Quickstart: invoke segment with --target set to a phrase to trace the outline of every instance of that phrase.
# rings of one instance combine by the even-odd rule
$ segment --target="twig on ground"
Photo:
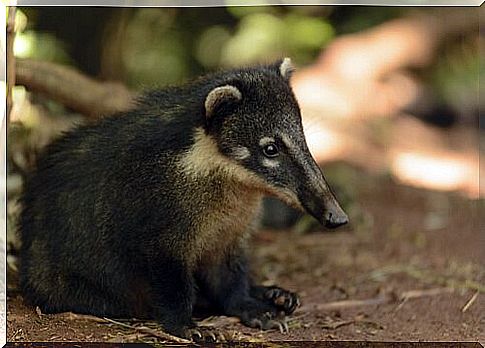
[[[354,320],[349,320],[345,321],[341,320],[343,321],[338,321],[328,322],[323,325],[321,328],[334,330],[340,327],[350,325],[356,323],[356,321]]]
[[[192,343],[192,341],[177,337],[164,332],[159,330],[152,329],[148,327],[144,326],[134,326],[130,325],[107,318],[103,317],[104,320],[113,324],[127,328],[146,334],[160,338],[166,340],[172,341],[178,343]]]
[[[93,321],[99,323],[105,323],[107,322],[103,319],[95,316],[82,314],[78,314],[70,312],[66,312],[68,313],[63,313],[64,318],[70,320],[86,320]]]
[[[177,343],[192,343],[192,341],[177,337],[161,331],[149,328],[145,326],[135,326],[131,325],[105,317],[102,318],[90,315],[75,314],[70,312],[71,313],[67,313],[66,319],[73,320],[83,319],[105,324],[109,323],[129,329],[134,330],[141,333]]]
[[[324,303],[316,306],[317,310],[332,310],[344,308],[378,305],[385,304],[389,304],[393,303],[397,301],[401,301],[400,307],[405,302],[410,299],[422,298],[423,297],[440,295],[440,294],[453,292],[453,288],[434,288],[436,289],[417,290],[413,290],[404,292],[398,296],[394,296],[391,294],[383,295],[373,298],[361,300],[347,300]]]
[[[464,313],[465,312],[466,312],[475,301],[477,298],[479,294],[479,293],[478,289],[473,295],[467,302],[464,306],[461,311]]]
[[[346,300],[331,302],[320,304],[316,306],[317,310],[332,310],[344,308],[357,307],[363,306],[378,305],[388,303],[392,300],[390,296],[377,296],[379,297],[369,299],[359,300]]]
[[[396,312],[398,310],[410,299],[420,298],[423,297],[439,295],[445,293],[451,293],[455,290],[452,288],[436,288],[432,289],[418,290],[414,290],[408,291],[403,293],[400,297],[401,302],[399,304],[395,309]]]
[[[107,342],[114,343],[132,342],[151,335],[144,333],[137,332],[133,334],[129,334],[119,337],[115,337],[107,340]],[[124,341],[120,342],[120,338],[124,339],[122,340]]]
[[[438,295],[446,293],[450,293],[454,292],[454,288],[445,287],[443,288],[426,289],[422,290],[413,290],[407,291],[401,294],[400,298],[403,300],[419,298],[423,297],[432,296]]]

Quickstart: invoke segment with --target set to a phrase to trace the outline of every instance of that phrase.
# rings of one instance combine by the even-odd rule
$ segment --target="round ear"
[[[283,59],[279,67],[280,72],[283,77],[287,80],[289,80],[292,74],[295,70],[290,58],[287,57]]]
[[[234,86],[230,85],[226,85],[218,87],[211,90],[206,97],[205,104],[206,118],[209,119],[213,116],[218,108],[224,105],[229,105],[232,103],[238,102],[242,99],[242,95],[239,89]]]

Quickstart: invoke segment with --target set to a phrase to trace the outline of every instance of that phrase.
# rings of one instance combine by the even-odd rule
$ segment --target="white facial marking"
[[[190,149],[180,158],[179,164],[186,175],[195,176],[213,176],[215,171],[228,178],[235,179],[240,182],[248,183],[255,187],[261,187],[265,186],[264,182],[255,175],[233,160],[223,155],[218,149],[215,140],[210,136],[206,134],[202,128],[196,128],[194,134],[194,143]]]
[[[297,149],[289,137],[285,134],[280,134],[280,137],[281,139],[288,149],[293,150]]]
[[[232,150],[232,154],[235,159],[238,160],[243,160],[249,157],[250,157],[251,154],[247,147],[242,146],[238,146]]]
[[[279,162],[277,160],[273,160],[266,158],[265,157],[262,161],[263,166],[270,168],[275,168],[279,166]]]
[[[280,71],[281,75],[285,78],[289,78],[288,77],[294,69],[290,58],[286,57],[287,58],[284,58],[280,66]]]
[[[264,137],[260,139],[259,144],[261,146],[268,145],[266,144],[274,143],[275,141],[275,139],[271,137]]]

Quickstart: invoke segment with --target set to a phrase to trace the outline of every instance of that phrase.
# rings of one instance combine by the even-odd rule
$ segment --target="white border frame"
[[[4,84],[5,88],[0,88],[0,93],[3,93],[3,98],[0,104],[0,123],[1,127],[0,140],[0,247],[0,275],[1,279],[0,286],[0,346],[4,346],[6,342],[6,318],[7,314],[6,301],[6,216],[7,203],[6,190],[6,74],[6,6],[73,6],[114,7],[212,7],[235,6],[257,6],[270,5],[274,6],[309,5],[328,5],[387,6],[455,6],[463,7],[468,6],[481,6],[485,0],[376,0],[372,1],[360,0],[349,1],[343,0],[326,1],[322,0],[303,0],[299,1],[291,0],[268,1],[254,0],[198,0],[196,4],[190,0],[104,0],[100,1],[92,0],[79,0],[75,1],[63,0],[0,0],[0,49],[1,54],[0,59],[1,65],[0,70],[0,84]]]

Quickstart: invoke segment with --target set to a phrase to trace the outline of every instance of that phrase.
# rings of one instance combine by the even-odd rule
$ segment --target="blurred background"
[[[462,309],[470,294],[481,296],[485,288],[483,217],[483,164],[478,160],[483,136],[479,79],[483,72],[479,8],[328,6],[272,6],[210,8],[128,8],[52,7],[18,8],[8,12],[7,38],[11,46],[7,51],[9,81],[7,88],[9,111],[7,161],[7,239],[8,287],[15,293],[19,242],[16,233],[16,221],[20,208],[17,202],[25,174],[32,169],[37,155],[45,145],[75,124],[94,122],[117,111],[129,109],[136,95],[147,89],[180,83],[213,70],[271,61],[288,56],[298,68],[291,83],[301,107],[308,144],[351,219],[351,224],[340,232],[327,233],[311,218],[270,199],[266,202],[262,232],[256,238],[255,258],[259,277],[265,282],[280,281],[296,288],[305,287],[308,302],[318,303],[372,294],[376,291],[438,286],[459,290],[459,298],[445,299],[436,305],[436,320],[405,325],[401,333],[419,332],[429,338],[439,335],[444,326],[461,337],[475,338],[483,334],[477,326],[483,316],[474,315],[468,327],[453,331],[454,320],[461,324],[466,318],[441,316],[452,302]],[[359,337],[372,331],[377,338],[390,338],[380,329],[360,328],[360,333],[346,326],[333,336],[340,338]],[[343,319],[333,315],[320,318],[314,313],[312,322],[327,322]],[[23,339],[14,332],[9,329],[10,339]],[[40,329],[27,338],[42,338]],[[301,271],[311,269],[304,279]]]

